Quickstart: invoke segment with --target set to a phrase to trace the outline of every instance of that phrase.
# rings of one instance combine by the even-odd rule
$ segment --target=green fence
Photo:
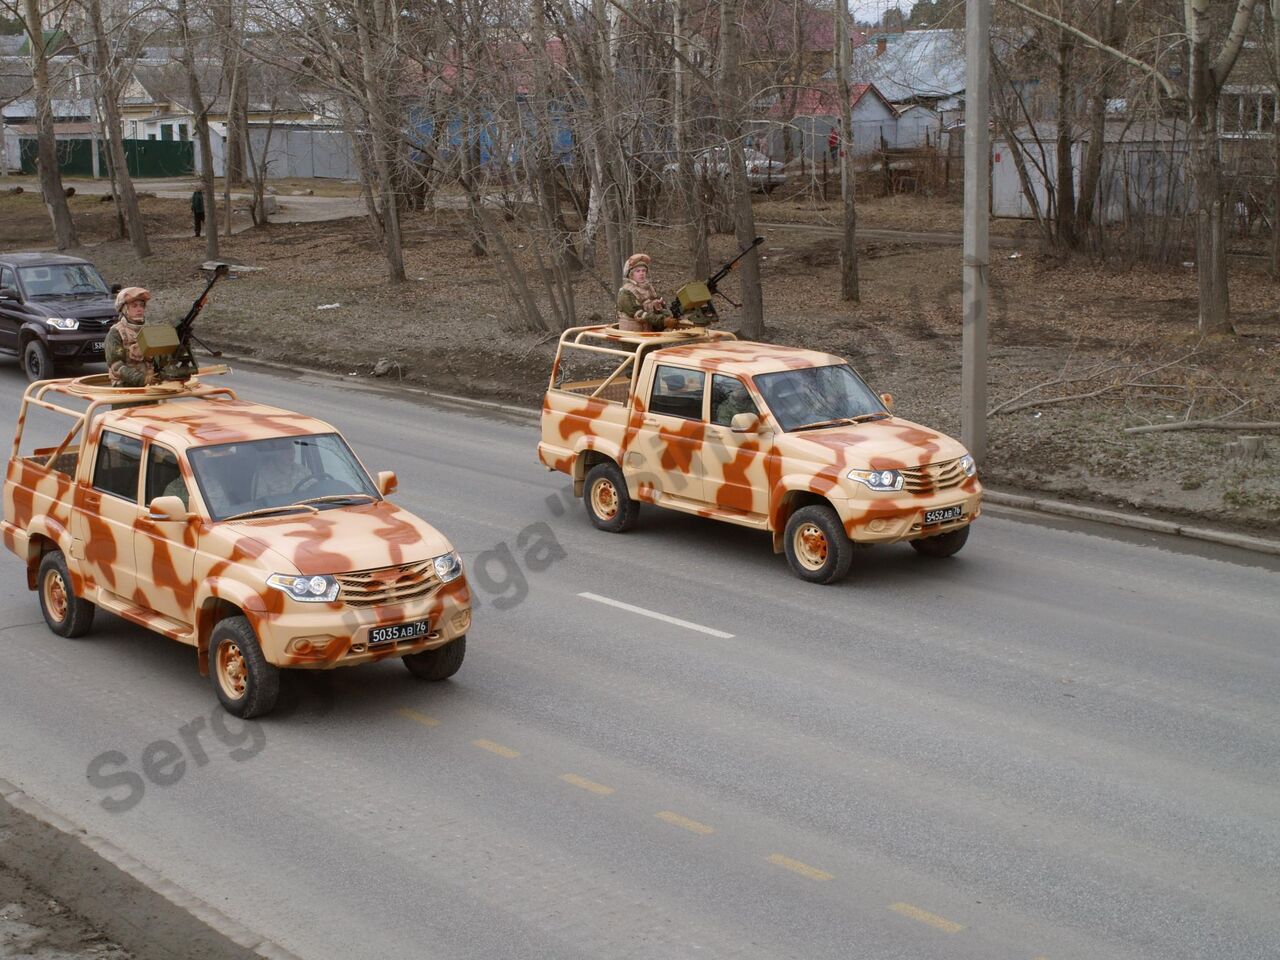
[[[129,174],[135,178],[184,176],[194,174],[194,142],[125,139],[123,143]],[[89,177],[93,175],[92,153],[93,141],[89,139],[61,139],[56,142],[60,173],[68,176]],[[32,138],[24,138],[20,141],[22,173],[33,174],[37,173],[37,141]],[[107,177],[106,144],[99,142],[99,171],[101,176]]]

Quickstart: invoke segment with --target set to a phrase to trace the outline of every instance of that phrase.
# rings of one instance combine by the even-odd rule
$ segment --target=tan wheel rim
[[[597,516],[604,520],[611,520],[617,515],[619,507],[618,500],[618,491],[612,482],[606,479],[601,479],[594,484],[591,491],[591,500],[593,509]]]
[[[229,641],[219,645],[216,657],[216,670],[219,683],[225,693],[233,699],[240,699],[245,695],[247,684],[247,665],[241,649],[233,642]]]
[[[820,570],[827,563],[829,548],[828,539],[823,531],[815,523],[804,523],[795,532],[793,542],[794,552],[801,565],[811,571]]]
[[[46,607],[53,619],[60,623],[66,619],[69,604],[66,584],[60,572],[54,570],[46,577],[44,585],[44,596]]]

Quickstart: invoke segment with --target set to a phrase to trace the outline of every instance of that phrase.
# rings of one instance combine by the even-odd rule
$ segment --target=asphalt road
[[[461,550],[481,600],[464,669],[447,685],[420,685],[396,661],[342,673],[289,675],[283,712],[251,726],[223,719],[190,650],[104,615],[91,636],[71,642],[48,633],[15,558],[0,561],[0,775],[264,935],[307,958],[791,958],[1273,960],[1280,952],[1280,754],[1280,560],[1141,535],[989,512],[957,558],[930,562],[904,546],[859,552],[849,581],[837,587],[811,587],[792,577],[763,535],[648,508],[631,535],[595,532],[562,479],[537,465],[530,422],[437,407],[319,378],[285,378],[240,370],[232,380],[244,396],[305,411],[340,426],[370,469],[399,472],[398,502],[437,523]],[[144,750],[167,740],[185,757],[176,783],[99,789],[86,776],[96,756],[119,750],[108,771],[142,771]],[[0,365],[0,421],[11,423],[24,382],[15,365]]]

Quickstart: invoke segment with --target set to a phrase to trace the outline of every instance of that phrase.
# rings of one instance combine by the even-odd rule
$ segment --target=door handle
[[[647,416],[642,417],[642,424],[650,426],[659,426],[659,421],[655,417]]]

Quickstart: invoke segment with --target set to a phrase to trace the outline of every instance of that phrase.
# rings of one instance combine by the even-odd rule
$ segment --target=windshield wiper
[[[843,424],[858,422],[857,418],[847,417],[840,417],[806,424],[792,429],[792,432],[819,428]]]
[[[852,418],[855,423],[861,423],[890,418],[893,415],[885,412],[877,412],[875,413],[863,414],[856,417]]]
[[[365,493],[348,493],[350,494],[330,495],[298,501],[296,505],[301,506],[324,503],[341,504],[365,501],[375,502],[377,498]]]
[[[223,522],[241,519],[271,515],[280,513],[300,510],[318,513],[317,509],[304,503],[296,503],[260,508],[236,514],[222,518]]]

